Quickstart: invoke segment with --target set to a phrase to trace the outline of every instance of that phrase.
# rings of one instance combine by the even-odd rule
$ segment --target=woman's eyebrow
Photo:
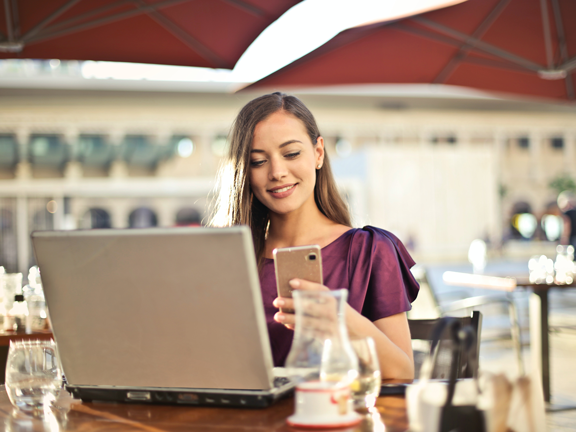
[[[293,139],[285,142],[280,145],[279,148],[282,148],[290,144],[295,143],[303,143],[299,140],[297,140]]]
[[[294,139],[285,142],[279,145],[279,148],[282,148],[290,144],[297,143],[303,143],[299,140]],[[264,150],[258,149],[253,149],[249,152],[252,153],[264,153]]]

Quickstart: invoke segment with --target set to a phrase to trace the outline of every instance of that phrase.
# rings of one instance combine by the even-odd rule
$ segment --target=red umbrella
[[[218,68],[233,68],[239,58],[258,35],[287,10],[302,0],[61,0],[3,0],[4,6],[0,11],[0,58],[19,58],[114,61],[164,64]]]
[[[313,87],[331,85],[407,83],[430,83],[471,87],[484,90],[571,101],[575,100],[574,79],[576,68],[576,0],[469,0],[464,3],[393,22],[379,23],[346,30],[319,48],[289,65],[253,84],[247,88]]]

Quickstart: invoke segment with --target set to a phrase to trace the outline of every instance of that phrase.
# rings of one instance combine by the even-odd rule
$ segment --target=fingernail
[[[285,301],[281,299],[276,299],[275,303],[277,304],[275,305],[279,307],[284,305],[285,303]]]
[[[281,313],[277,313],[275,316],[275,319],[278,321],[283,322],[285,320],[285,316]]]
[[[295,279],[293,279],[289,281],[289,285],[294,288],[298,288],[300,285],[300,284],[299,280]]]

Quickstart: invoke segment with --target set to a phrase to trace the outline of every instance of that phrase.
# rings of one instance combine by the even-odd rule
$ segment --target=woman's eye
[[[294,153],[290,153],[285,156],[285,157],[290,158],[294,158],[300,155],[300,152],[292,152]]]
[[[264,164],[265,161],[263,160],[259,160],[255,161],[251,161],[250,164],[251,167],[258,167]]]

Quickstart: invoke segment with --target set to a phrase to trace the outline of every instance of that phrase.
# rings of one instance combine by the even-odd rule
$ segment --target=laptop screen
[[[269,389],[272,384],[272,361],[250,230],[246,227],[226,228],[169,228],[36,232],[32,234],[35,253],[40,270],[53,330],[64,372],[70,385],[104,387],[138,387],[233,389]]]

